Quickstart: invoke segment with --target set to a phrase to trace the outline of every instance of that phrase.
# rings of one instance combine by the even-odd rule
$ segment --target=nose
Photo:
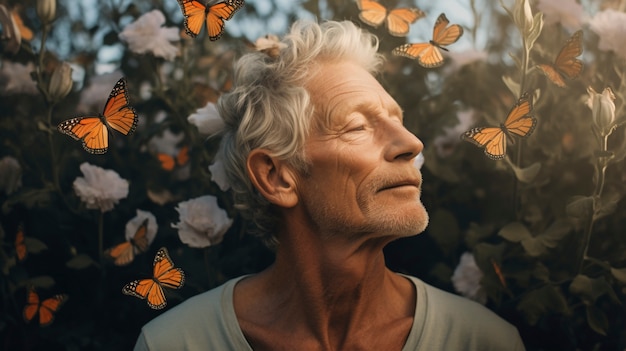
[[[409,161],[414,159],[423,149],[423,144],[420,139],[411,132],[401,123],[395,122],[391,122],[387,133],[386,134],[387,139],[386,143],[388,146],[387,151],[385,156],[388,161],[405,160]]]

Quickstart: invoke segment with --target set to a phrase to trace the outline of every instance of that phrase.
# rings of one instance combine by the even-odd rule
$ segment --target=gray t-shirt
[[[444,291],[431,286],[414,277],[406,276],[416,286],[417,300],[413,324],[403,351],[432,351],[436,350],[457,351],[521,351],[525,350],[517,329],[485,307],[468,299]],[[233,304],[233,292],[236,284],[243,276],[231,280],[216,288],[191,298],[154,319],[144,326],[135,346],[134,351],[180,350],[193,351],[197,350],[234,351],[252,351],[238,323]]]

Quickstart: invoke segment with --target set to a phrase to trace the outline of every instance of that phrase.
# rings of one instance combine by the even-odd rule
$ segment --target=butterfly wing
[[[579,30],[572,35],[567,41],[557,56],[553,65],[541,64],[538,66],[549,79],[559,87],[565,87],[566,85],[564,78],[573,79],[577,78],[583,70],[583,62],[575,57],[582,55],[583,50],[582,41],[582,30]]]
[[[149,306],[154,309],[162,309],[166,305],[164,293],[162,287],[153,279],[139,279],[131,282],[125,285],[122,289],[123,294],[133,296],[142,299],[146,299]]]
[[[443,12],[437,19],[433,29],[433,38],[432,40],[436,46],[441,47],[449,45],[456,42],[463,34],[463,28],[459,25],[455,24],[448,27],[449,21]]]
[[[106,125],[102,122],[102,118],[98,117],[85,116],[83,117],[77,117],[66,120],[60,123],[57,128],[61,133],[71,136],[74,140],[81,140],[83,148],[88,152],[94,154],[104,154],[108,149],[108,131]]]
[[[183,286],[185,279],[184,272],[179,268],[175,268],[173,263],[166,248],[164,247],[159,249],[154,261],[154,276],[157,281],[164,286],[169,288],[178,289]]]
[[[29,288],[27,292],[27,299],[26,304],[23,311],[23,317],[26,322],[30,322],[38,312],[40,306],[39,303],[39,297],[33,288]]]
[[[128,91],[126,85],[126,79],[122,76],[118,81],[111,92],[105,106],[103,115],[107,124],[112,128],[124,135],[130,135],[135,131],[137,124],[137,114],[134,108],[129,105]]]
[[[149,241],[147,235],[148,221],[147,217],[138,228],[134,236],[129,240],[132,244],[134,253],[138,254],[147,251],[149,245]]]
[[[365,23],[371,26],[376,27],[380,26],[384,22],[387,15],[387,10],[384,6],[379,3],[375,1],[369,0],[358,0],[357,5],[360,11],[359,18]]]
[[[225,21],[231,19],[235,12],[236,12],[243,6],[244,2],[243,0],[229,0],[209,6],[206,19],[208,35],[210,40],[214,41],[219,39],[223,33],[225,26]]]
[[[555,65],[556,69],[570,79],[576,79],[580,74],[583,67],[583,62],[575,57],[582,55],[583,50],[582,41],[582,30],[577,30],[566,43],[559,53],[555,61]]]
[[[135,253],[134,252],[133,246],[130,241],[126,241],[104,251],[105,256],[113,260],[114,265],[123,266],[128,264],[134,260]]]
[[[438,48],[430,43],[408,43],[395,48],[391,53],[398,56],[403,56],[412,59],[417,59],[420,65],[426,68],[431,68],[440,66],[443,62],[443,56]]]
[[[150,279],[135,280],[125,285],[122,290],[123,294],[134,296],[142,299],[146,299],[149,306],[154,309],[163,309],[166,305],[166,298],[163,290],[163,286],[177,289],[183,286],[184,282],[184,273],[181,268],[173,268],[173,262],[168,253],[166,248],[160,248],[155,256],[153,269],[154,278]]]
[[[184,25],[186,33],[190,36],[195,38],[200,32],[206,18],[206,6],[202,3],[198,1],[194,0],[178,0],[181,10],[184,16]]]
[[[425,16],[424,12],[416,8],[400,8],[391,10],[387,16],[386,21],[387,28],[390,34],[396,36],[403,37],[408,34],[410,29],[410,25],[419,19]]]
[[[23,229],[21,225],[20,226],[16,235],[15,243],[16,253],[18,261],[22,261],[26,258],[28,254],[26,245],[25,244],[25,238]]]
[[[157,157],[161,164],[161,166],[164,170],[168,171],[172,171],[174,168],[176,163],[174,157],[168,154],[164,153],[159,153],[158,152]]]
[[[484,148],[485,155],[494,160],[502,159],[506,154],[506,135],[502,129],[497,127],[479,127],[477,128],[473,128],[461,135],[462,139],[469,141],[480,147]]]
[[[527,93],[524,93],[510,111],[505,121],[504,126],[508,132],[523,138],[529,136],[533,132],[537,122],[536,118],[531,115],[530,114],[533,108],[531,96]]]
[[[68,297],[66,294],[59,294],[43,301],[42,302],[39,311],[39,318],[41,326],[46,326],[51,324],[55,318],[55,314],[62,305],[64,304]]]

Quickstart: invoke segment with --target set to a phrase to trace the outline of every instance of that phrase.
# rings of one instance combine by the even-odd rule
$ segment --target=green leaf
[[[511,77],[507,76],[502,76],[502,80],[514,96],[519,96],[520,94],[520,84],[514,81]],[[512,58],[516,59],[515,57],[511,55]]]
[[[622,195],[616,191],[611,192],[607,192],[599,199],[597,208],[594,215],[594,220],[596,220],[611,214],[615,212],[618,202],[622,199]]]
[[[591,278],[585,275],[579,274],[573,280],[569,288],[571,293],[577,295],[588,305],[593,305],[599,297],[608,294],[611,299],[617,303],[621,304],[612,287],[606,280],[604,276],[596,278]]]
[[[543,26],[543,13],[541,12],[537,12],[534,17],[533,21],[533,25],[529,33],[527,38],[526,45],[527,49],[530,51],[536,40],[539,36],[542,30]]]
[[[608,320],[606,315],[603,311],[596,307],[592,306],[586,306],[586,312],[587,322],[592,329],[598,333],[602,335],[606,336],[606,331],[608,328]]]
[[[538,237],[541,243],[546,247],[552,248],[556,247],[561,240],[571,233],[573,229],[569,221],[563,220],[558,220],[553,222],[551,226],[543,233]]]
[[[589,219],[593,212],[594,201],[592,197],[588,196],[576,196],[571,198],[566,206],[566,212],[568,216],[577,219]]]
[[[519,181],[527,184],[532,182],[536,177],[538,175],[541,168],[541,165],[538,161],[529,166],[525,168],[520,168],[513,164],[509,158],[504,158],[514,172],[515,176]]]
[[[54,279],[52,277],[45,275],[47,276],[39,276],[28,279],[23,281],[18,284],[20,286],[34,286],[34,287],[47,289],[50,288],[56,284]]]
[[[25,236],[24,238],[24,242],[27,247],[27,251],[31,253],[38,253],[44,250],[48,249],[47,245],[43,242],[38,239],[30,237]]]
[[[528,239],[532,239],[532,235],[528,230],[522,223],[518,222],[511,222],[503,227],[497,234],[509,241],[514,242],[520,242]]]
[[[547,253],[547,251],[546,246],[542,243],[540,238],[532,238],[532,237],[522,241],[521,243],[526,253],[533,257],[537,257]]]
[[[68,268],[77,269],[83,269],[88,267],[92,265],[96,265],[95,261],[89,256],[85,254],[79,254],[67,262],[66,261],[66,265]]]
[[[611,267],[611,272],[615,279],[616,279],[621,283],[626,284],[626,268],[615,268]]]
[[[565,314],[569,314],[569,309],[565,298],[560,290],[551,285],[547,285],[538,289],[530,291],[521,298],[520,302],[517,306],[517,308],[525,317],[529,324],[534,325],[538,322],[541,316],[548,314],[550,312],[555,312]]]

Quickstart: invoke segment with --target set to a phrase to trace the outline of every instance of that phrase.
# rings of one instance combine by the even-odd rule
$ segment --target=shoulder
[[[134,350],[187,350],[204,349],[208,346],[213,346],[209,349],[228,349],[232,339],[237,337],[236,317],[232,308],[232,292],[234,286],[241,277],[230,280],[218,287],[190,298],[147,323],[142,329]]]
[[[408,277],[416,285],[418,292],[418,299],[414,324],[421,320],[423,324],[421,340],[440,340],[445,345],[445,349],[466,350],[512,350],[519,351],[524,350],[517,328],[483,305],[461,296],[453,294],[425,283],[414,277]]]

